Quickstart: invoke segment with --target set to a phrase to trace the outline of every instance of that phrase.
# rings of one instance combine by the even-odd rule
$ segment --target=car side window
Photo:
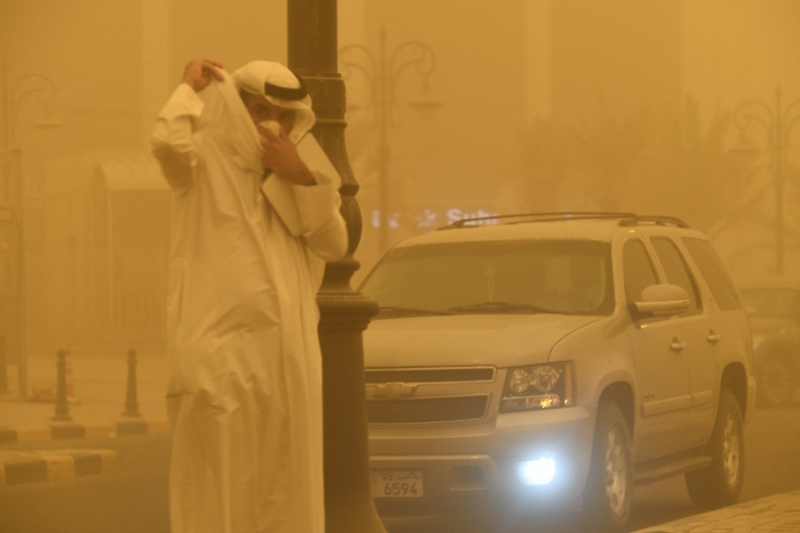
[[[669,238],[663,237],[651,238],[651,243],[664,269],[668,283],[679,286],[685,290],[689,296],[690,300],[690,304],[689,313],[696,313],[702,310],[702,306],[696,284],[687,267],[684,259],[676,246]]]
[[[742,308],[737,292],[724,266],[709,241],[697,238],[684,237],[683,242],[706,282],[720,310],[733,310]]]
[[[641,300],[642,291],[649,286],[658,284],[656,275],[646,250],[642,242],[637,239],[633,239],[626,242],[623,249],[623,271],[626,295],[626,300],[630,303]]]

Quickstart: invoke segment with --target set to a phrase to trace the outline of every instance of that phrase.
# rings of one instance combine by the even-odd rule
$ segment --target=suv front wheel
[[[745,461],[743,424],[740,406],[730,390],[723,388],[720,392],[720,401],[714,428],[708,446],[708,452],[712,459],[711,465],[704,469],[686,474],[686,483],[690,497],[695,505],[702,509],[714,509],[735,503],[738,499],[742,489]]]
[[[599,405],[591,464],[585,495],[587,523],[591,523],[593,531],[615,531],[621,529],[628,520],[632,503],[633,481],[632,450],[630,432],[626,421],[619,407],[614,403],[605,401]]]

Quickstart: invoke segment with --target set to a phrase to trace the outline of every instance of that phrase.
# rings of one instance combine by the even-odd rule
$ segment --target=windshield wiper
[[[453,313],[446,311],[441,311],[425,309],[412,308],[397,306],[379,306],[379,314],[387,314],[414,315],[448,315]]]
[[[479,313],[483,312],[496,313],[530,313],[553,312],[531,304],[525,304],[511,303],[499,301],[489,301],[486,302],[460,306],[450,308],[446,311],[453,313]]]

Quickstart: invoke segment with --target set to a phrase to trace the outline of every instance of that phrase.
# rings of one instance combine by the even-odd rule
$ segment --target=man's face
[[[278,122],[284,132],[288,135],[291,131],[294,125],[295,119],[295,111],[277,106],[268,101],[265,97],[260,95],[246,94],[243,101],[252,120],[257,125],[264,121],[274,121]]]

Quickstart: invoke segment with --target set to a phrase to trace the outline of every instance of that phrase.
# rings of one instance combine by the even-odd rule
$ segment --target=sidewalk
[[[800,532],[800,490],[765,497],[741,503],[725,508],[682,519],[659,526],[644,529],[635,533],[796,533]]]
[[[125,353],[118,357],[100,356],[95,357],[72,355],[69,360],[74,397],[69,403],[69,414],[74,422],[79,424],[115,422],[123,418],[122,414],[126,409],[126,395],[128,376],[128,362]],[[167,417],[165,399],[167,383],[165,358],[150,356],[137,358],[136,370],[138,410],[144,420],[165,421]],[[23,401],[19,399],[16,365],[9,365],[8,370],[9,394],[0,394],[0,426],[15,428],[50,424],[55,413],[54,402]],[[47,358],[35,357],[28,359],[28,374],[29,390],[56,387],[56,357]]]
[[[52,401],[24,401],[20,399],[16,365],[8,366],[8,393],[0,394],[0,486],[55,480],[78,476],[94,475],[116,470],[118,459],[112,450],[81,450],[86,439],[105,438],[124,435],[161,434],[168,432],[165,400],[166,382],[166,364],[163,358],[138,357],[136,369],[138,416],[123,416],[127,409],[128,355],[118,357],[69,356],[67,379],[70,396],[68,415],[72,420],[54,420],[56,404]],[[56,359],[52,358],[32,358],[28,360],[29,391],[50,391],[52,397],[56,382]],[[48,443],[39,450],[36,443]]]

